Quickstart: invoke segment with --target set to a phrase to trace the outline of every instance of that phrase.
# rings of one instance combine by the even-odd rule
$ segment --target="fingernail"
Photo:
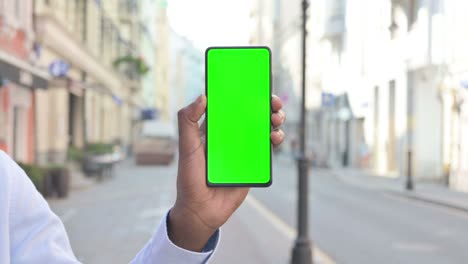
[[[196,101],[197,105],[198,104],[202,102],[202,95],[199,95]]]

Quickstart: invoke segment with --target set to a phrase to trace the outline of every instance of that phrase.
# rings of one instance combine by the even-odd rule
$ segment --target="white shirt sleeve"
[[[167,226],[168,212],[165,217],[161,221],[156,231],[150,240],[131,263],[134,264],[148,264],[167,263],[190,264],[202,264],[207,263],[214,252],[219,242],[220,233],[219,230],[210,238],[202,252],[192,252],[179,247],[172,243],[168,236]]]
[[[21,168],[5,154],[0,151],[0,171],[7,175],[1,175],[11,178],[11,188],[7,206],[10,216],[7,224],[9,232],[10,257],[11,263],[52,263],[56,264],[67,263],[79,263],[73,253],[64,227],[61,221],[50,209],[46,201],[37,191],[32,183]],[[214,251],[219,241],[219,230],[212,236],[202,252],[192,252],[181,248],[173,244],[168,237],[167,228],[167,213],[150,240],[139,253],[131,263],[138,264],[163,263],[198,264],[207,263]],[[0,225],[4,224],[0,218]]]
[[[10,216],[9,220],[10,246],[10,255],[11,263],[78,263],[71,249],[67,235],[63,225],[59,218],[51,211],[47,203],[39,193],[24,172],[17,164],[3,153],[0,158],[1,166],[10,178],[11,184],[9,207]]]

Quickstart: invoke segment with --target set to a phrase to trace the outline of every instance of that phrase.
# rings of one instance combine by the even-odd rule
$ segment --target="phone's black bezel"
[[[268,182],[264,183],[231,183],[233,184],[225,183],[220,184],[218,183],[213,183],[209,182],[208,177],[208,143],[208,104],[206,108],[205,119],[206,123],[205,148],[206,152],[205,163],[206,173],[205,177],[207,186],[210,187],[267,187],[271,186],[273,180],[272,173],[273,175],[272,166],[272,153],[273,147],[270,142],[270,178]],[[270,101],[269,99],[270,117],[272,113],[271,97],[272,99],[272,54],[271,49],[267,46],[214,46],[212,47],[208,47],[205,52],[205,95],[209,101],[208,92],[208,52],[213,49],[264,49],[268,50],[269,56],[269,91]],[[270,137],[272,130],[272,125],[269,126],[270,132]]]

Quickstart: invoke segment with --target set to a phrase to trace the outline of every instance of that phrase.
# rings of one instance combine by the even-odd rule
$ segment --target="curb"
[[[71,176],[70,189],[74,191],[79,190],[84,190],[96,185],[96,181],[92,179],[88,178],[85,176],[80,172],[76,171],[72,171],[71,174]]]
[[[387,190],[385,191],[396,195],[403,196],[407,198],[415,200],[440,206],[449,208],[467,213],[468,213],[468,207],[466,207],[447,202],[431,198],[426,197],[412,193],[405,192],[403,191]]]
[[[423,195],[417,194],[417,191],[412,191],[412,192],[397,190],[391,188],[385,187],[378,187],[374,190],[379,190],[396,195],[410,199],[416,200],[427,203],[456,210],[461,211],[465,213],[468,213],[468,206],[464,206],[445,201],[438,199],[431,198]],[[336,179],[345,184],[351,184],[342,179],[340,174],[335,172],[332,172],[332,174]]]

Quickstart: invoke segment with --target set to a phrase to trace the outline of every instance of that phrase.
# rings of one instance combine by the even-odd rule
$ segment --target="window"
[[[434,0],[432,4],[433,4],[432,10],[433,8],[433,14],[440,14],[444,12],[444,4],[442,0]]]
[[[28,7],[27,2],[24,0],[13,0],[15,1],[7,0],[0,0],[0,12],[3,16],[5,24],[9,25],[13,28],[20,28],[24,26],[25,22],[23,18],[25,11]]]
[[[413,26],[417,19],[418,12],[419,6],[419,0],[411,0],[409,1],[408,12],[408,30],[410,30]]]
[[[21,0],[12,1],[14,2],[14,12],[15,18],[17,21],[21,21],[21,5],[22,1]]]
[[[79,33],[80,40],[84,41],[86,38],[86,34],[85,30],[86,24],[85,26],[86,20],[86,5],[85,0],[75,0],[75,11],[73,12],[76,12],[75,17],[74,26],[75,32]]]

